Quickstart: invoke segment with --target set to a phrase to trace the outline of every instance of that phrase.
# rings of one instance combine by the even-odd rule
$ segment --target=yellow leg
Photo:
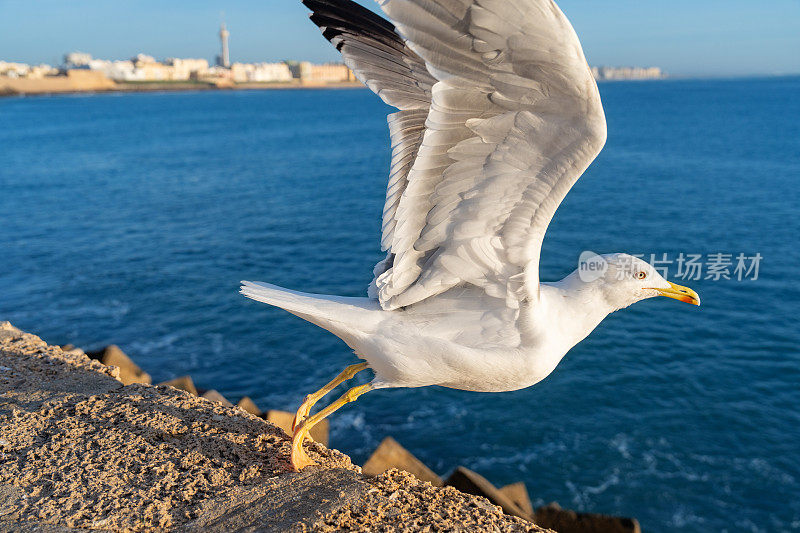
[[[306,396],[303,402],[296,413],[292,427],[293,433],[297,428],[309,414],[310,410],[316,402],[343,382],[351,378],[357,373],[367,368],[368,364],[365,362],[347,366],[339,375],[319,390]]]
[[[348,403],[355,401],[356,399],[373,388],[372,384],[369,383],[351,388],[338,399],[316,414],[303,421],[294,431],[292,444],[291,459],[292,465],[298,473],[302,468],[316,463],[307,456],[302,446],[306,436],[312,427],[341,407]]]

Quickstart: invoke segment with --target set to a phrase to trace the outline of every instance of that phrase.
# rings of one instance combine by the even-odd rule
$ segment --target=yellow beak
[[[670,284],[670,288],[663,289],[661,288],[655,288],[654,290],[658,291],[660,295],[695,305],[700,305],[700,299],[698,294],[693,290],[687,287],[668,282]]]

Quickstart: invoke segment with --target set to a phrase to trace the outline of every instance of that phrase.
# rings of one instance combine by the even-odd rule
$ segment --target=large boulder
[[[152,384],[151,376],[145,372],[137,365],[116,345],[110,345],[101,350],[85,353],[91,358],[99,361],[105,365],[119,367],[119,378],[125,386],[136,383],[141,384]]]
[[[247,412],[256,416],[261,416],[262,412],[260,409],[250,397],[245,396],[236,404],[239,408]]]
[[[612,516],[594,513],[584,513],[563,509],[555,502],[548,505],[538,508],[534,516],[534,520],[538,525],[555,530],[561,533],[641,533],[641,527],[636,519]]]
[[[228,407],[232,407],[234,405],[229,401],[220,393],[217,390],[213,389],[204,392],[201,397]]]
[[[169,386],[181,390],[188,392],[195,396],[199,396],[198,391],[193,382],[192,378],[187,375],[175,378],[171,380],[159,383],[158,385],[163,386]]]
[[[534,511],[526,485],[522,482],[517,482],[501,487],[499,491],[513,501],[517,506],[530,516],[533,516]]]
[[[409,472],[420,480],[429,482],[435,486],[442,486],[442,479],[417,458],[391,437],[386,437],[375,450],[364,465],[362,470],[366,474],[376,476],[390,469],[395,468]]]
[[[523,510],[507,496],[494,486],[487,479],[473,471],[460,466],[449,476],[445,483],[446,486],[451,486],[462,492],[485,497],[492,503],[501,507],[505,513],[523,518],[527,520],[533,520],[532,516]]]

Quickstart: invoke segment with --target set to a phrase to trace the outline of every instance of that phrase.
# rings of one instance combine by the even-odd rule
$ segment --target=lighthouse
[[[229,33],[226,27],[224,22],[222,22],[220,28],[219,35],[221,43],[221,54],[217,58],[217,65],[223,67],[230,68],[229,48],[228,45]]]

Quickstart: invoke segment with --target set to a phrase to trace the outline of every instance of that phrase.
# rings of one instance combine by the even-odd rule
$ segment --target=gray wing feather
[[[374,92],[386,103],[400,110],[388,116],[392,153],[392,157],[382,224],[382,249],[388,251],[394,236],[397,205],[408,183],[407,175],[417,155],[431,101],[431,88],[437,81],[428,71],[422,58],[410,49],[396,32],[393,24],[351,0],[302,0],[312,12],[310,19],[321,28],[323,34],[340,52],[346,65],[352,70],[356,77]],[[390,252],[387,258],[376,266],[375,273],[376,278],[392,265],[393,256]],[[374,282],[370,290],[374,292]]]
[[[396,32],[393,24],[351,0],[303,0],[304,5],[312,10],[311,19],[322,30],[323,34],[342,54],[345,63],[359,79],[388,104],[401,110],[416,109],[427,109],[430,104],[430,89],[436,81],[427,70],[424,61],[408,47]]]
[[[428,71],[438,80],[432,89],[432,101],[422,141],[395,212],[396,223],[390,250],[394,255],[392,265],[377,279],[376,290],[382,306],[387,310],[410,305],[463,284],[480,287],[490,296],[503,299],[509,308],[518,308],[520,300],[538,298],[538,259],[545,230],[562,199],[602,148],[607,133],[598,91],[578,40],[569,22],[552,0],[378,0],[410,48],[425,60]]]

